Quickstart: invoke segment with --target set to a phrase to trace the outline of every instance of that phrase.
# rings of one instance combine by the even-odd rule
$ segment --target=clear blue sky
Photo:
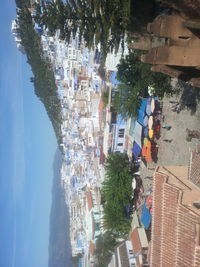
[[[16,48],[16,45],[10,31],[11,21],[16,15],[14,0],[5,0],[1,2],[0,15],[0,116],[0,219],[0,267],[47,267],[48,259],[49,227],[49,219],[51,204],[51,194],[53,174],[53,170],[52,165],[56,148],[56,140],[52,127],[42,103],[37,98],[34,94],[32,85],[30,82],[31,72],[30,67],[26,62],[26,56],[22,55]]]

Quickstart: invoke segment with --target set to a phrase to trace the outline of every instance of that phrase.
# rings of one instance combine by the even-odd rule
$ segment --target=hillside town
[[[135,168],[132,183],[132,187],[134,202],[131,208],[126,206],[124,216],[131,219],[131,230],[126,240],[120,240],[119,245],[115,247],[109,267],[121,266],[125,267],[156,266],[200,266],[200,230],[199,226],[200,212],[200,186],[200,158],[199,139],[193,145],[193,150],[188,150],[189,165],[177,166],[158,166],[160,140],[169,146],[170,138],[160,139],[163,131],[168,134],[172,126],[166,124],[168,120],[164,119],[164,111],[166,107],[166,101],[154,95],[149,86],[149,97],[141,99],[137,117],[125,119],[113,109],[112,102],[113,95],[119,82],[117,78],[117,67],[123,52],[119,50],[117,56],[113,53],[109,54],[105,63],[105,78],[100,75],[101,54],[100,49],[89,50],[82,41],[81,46],[78,34],[67,43],[60,39],[59,29],[54,36],[48,36],[48,29],[42,28],[35,23],[35,30],[40,36],[44,55],[50,62],[54,75],[57,88],[57,95],[61,105],[62,126],[61,124],[62,142],[59,146],[63,153],[63,163],[60,171],[61,183],[65,193],[65,202],[69,209],[70,219],[70,237],[73,257],[80,256],[79,264],[86,267],[95,266],[95,248],[98,237],[106,231],[104,221],[104,210],[102,200],[101,188],[106,175],[105,166],[106,160],[112,152],[127,153],[130,162]],[[17,18],[12,25],[12,31],[19,49],[24,52],[23,48],[20,43],[20,38],[17,34]],[[108,92],[108,103],[104,103],[102,96],[105,91]],[[171,104],[176,104],[177,99],[171,99]],[[34,18],[34,8],[29,8]],[[126,47],[124,55],[129,52]]]

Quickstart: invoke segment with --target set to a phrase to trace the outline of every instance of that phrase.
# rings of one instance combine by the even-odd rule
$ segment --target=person
[[[164,125],[161,127],[167,130],[170,130],[171,128],[171,126]]]
[[[167,143],[170,143],[174,140],[172,139],[163,139],[163,141]]]

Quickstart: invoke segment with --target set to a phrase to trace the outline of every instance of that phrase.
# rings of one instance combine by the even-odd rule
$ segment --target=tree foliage
[[[37,12],[35,19],[40,25],[46,26],[49,30],[50,34],[54,34],[57,29],[59,29],[61,33],[61,37],[69,41],[71,36],[75,36],[78,31],[80,40],[84,40],[86,46],[90,48],[100,44],[103,56],[105,57],[108,52],[113,50],[117,51],[124,38],[126,30],[130,28],[132,19],[131,10],[131,6],[132,0],[82,0],[68,0],[65,4],[60,0],[55,1],[48,4],[43,3],[41,12]]]
[[[33,25],[32,18],[28,9],[26,5],[22,5],[24,6],[18,11],[18,21],[20,28],[20,35],[22,40],[22,44],[26,52],[27,57],[27,61],[31,66],[34,77],[31,77],[30,80],[34,86],[35,93],[38,97],[44,104],[45,108],[54,128],[57,138],[58,142],[61,143],[61,107],[60,102],[57,97],[57,90],[54,78],[54,74],[51,68],[50,62],[43,56],[43,51],[42,49],[40,36],[35,32]]]
[[[95,267],[107,267],[110,261],[112,254],[114,251],[114,249],[118,243],[116,238],[111,231],[106,231],[105,233],[101,234],[98,238],[96,242],[95,255],[96,262]]]
[[[125,217],[124,207],[130,204],[130,201],[132,193],[132,189],[131,185],[132,181],[132,175],[130,169],[128,155],[117,152],[113,152],[106,161],[105,167],[106,173],[106,177],[103,183],[102,190],[103,198],[105,202],[104,207],[104,218],[105,228],[109,230],[114,234],[123,237],[127,234],[130,228],[130,221],[127,219]]]
[[[101,97],[104,104],[104,107],[106,107],[108,103],[109,99],[109,93],[108,89],[104,91],[103,92]]]
[[[132,117],[137,115],[137,110],[140,103],[139,96],[144,97],[148,96],[148,86],[154,87],[155,95],[162,96],[166,93],[170,93],[171,91],[170,79],[163,74],[150,71],[151,66],[140,61],[141,51],[135,51],[129,53],[126,57],[121,59],[120,64],[117,66],[118,70],[117,75],[117,79],[121,82],[118,86],[114,97],[113,104],[116,110],[124,117]]]

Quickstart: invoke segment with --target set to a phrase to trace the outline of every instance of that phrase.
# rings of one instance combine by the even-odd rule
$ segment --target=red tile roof
[[[179,266],[177,267],[199,266],[193,263],[200,261],[200,253],[195,252],[200,244],[196,242],[197,238],[197,233],[196,228],[200,221],[200,216],[188,208],[182,205],[181,200],[185,191],[167,182],[168,176],[162,173],[155,172],[154,176],[153,191],[153,204],[152,227],[151,237],[152,243],[150,255],[150,266],[155,267],[169,266],[172,267]]]
[[[133,252],[136,254],[141,252],[142,249],[140,240],[138,230],[136,227],[132,232],[130,238],[130,239],[132,243],[133,248]]]
[[[101,97],[100,99],[98,109],[100,111],[102,111],[104,108],[104,103]]]
[[[78,80],[87,80],[90,79],[86,76],[78,76]]]
[[[194,184],[200,188],[200,153],[192,152],[191,155],[191,162],[189,172],[189,180],[194,183]]]
[[[89,212],[92,208],[93,206],[92,198],[92,195],[90,191],[88,192],[87,193],[87,200]]]

